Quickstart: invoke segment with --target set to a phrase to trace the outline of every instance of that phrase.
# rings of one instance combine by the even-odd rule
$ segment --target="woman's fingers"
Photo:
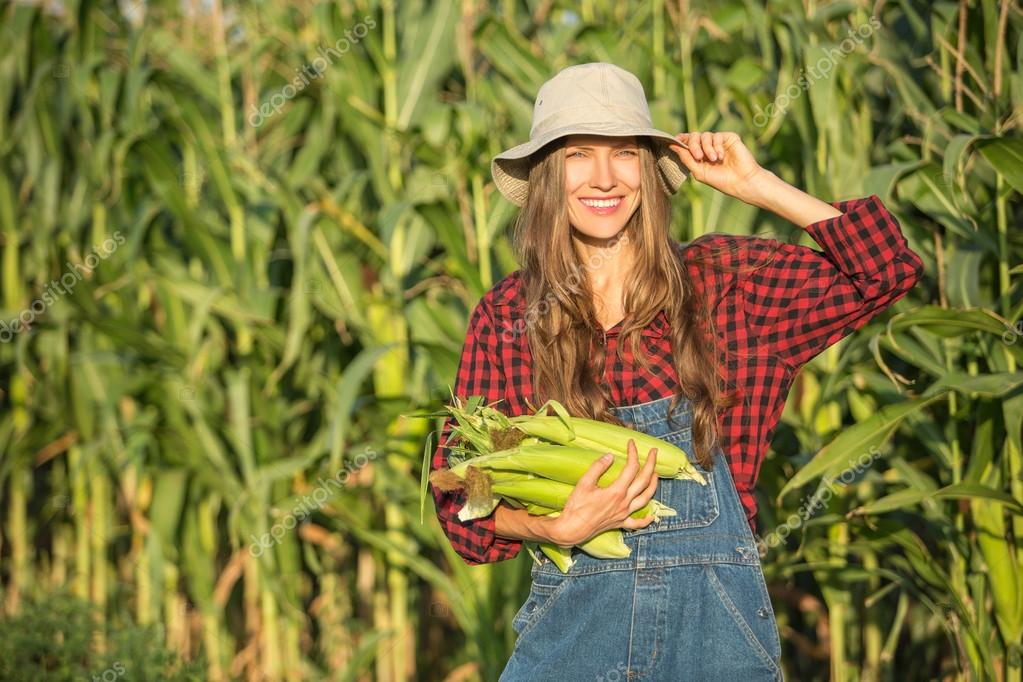
[[[632,500],[629,507],[629,512],[630,516],[625,520],[623,527],[633,529],[644,528],[658,519],[654,513],[640,519],[635,519],[631,518],[631,514],[647,505],[653,499],[657,487],[658,479],[655,473],[646,488],[642,490],[640,495]]]
[[[627,494],[640,468],[634,440],[630,438],[627,447],[627,453],[626,464],[615,481],[608,488],[614,488],[623,493]]]
[[[670,148],[677,154],[679,158],[686,167],[691,170],[695,168],[699,163],[693,155],[692,150],[689,145],[684,139],[686,134],[682,133],[675,137],[681,141],[679,146],[672,145]]]
[[[630,501],[628,511],[629,515],[642,508],[650,502],[656,492],[657,480],[655,477],[644,489],[640,490],[638,495]]]
[[[622,528],[632,530],[644,528],[654,522],[657,517],[653,514],[648,515],[648,516],[638,519],[629,518],[623,523]]]
[[[702,161],[705,155],[702,146],[702,142],[700,134],[694,131],[687,134],[686,140],[690,153],[696,161]]]
[[[565,507],[583,511],[590,517],[589,522],[594,525],[593,535],[609,528],[643,528],[655,519],[653,515],[640,519],[632,519],[631,514],[647,505],[655,494],[658,481],[656,466],[657,448],[651,448],[644,463],[640,466],[635,439],[628,439],[626,464],[616,480],[605,488],[600,488],[596,483],[611,465],[611,461],[600,458],[593,462],[577,483]]]
[[[643,467],[638,473],[629,486],[627,493],[627,499],[631,500],[641,495],[644,491],[650,487],[651,482],[656,482],[656,448],[652,448],[649,452]],[[630,440],[630,446],[635,447],[631,438]],[[630,508],[630,513],[636,510]]]
[[[610,467],[614,460],[613,454],[609,453],[604,453],[606,454],[593,461],[589,467],[576,483],[576,487],[581,487],[584,489],[596,488],[599,480],[602,476]]]
[[[710,161],[714,162],[718,160],[717,153],[715,149],[715,142],[714,138],[715,134],[711,132],[705,132],[701,134],[701,146]]]
[[[680,133],[674,137],[688,149],[689,153],[695,161],[717,163],[724,161],[729,135],[734,134],[727,132],[698,132],[694,131],[689,133]]]

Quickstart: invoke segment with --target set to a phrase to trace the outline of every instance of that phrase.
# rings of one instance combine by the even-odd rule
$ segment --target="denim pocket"
[[[537,570],[535,564],[531,572],[532,581],[528,597],[512,619],[512,628],[520,638],[536,625],[544,614],[548,612],[557,598],[569,583],[569,578],[559,573],[553,573]]]
[[[627,531],[628,535],[635,535],[688,528],[709,526],[720,515],[718,495],[715,480],[716,472],[706,470],[693,460],[695,456],[692,447],[691,426],[657,437],[683,450],[689,456],[691,464],[706,478],[706,486],[691,480],[680,480],[659,478],[654,498],[675,510],[677,515],[665,517],[643,528]]]
[[[781,679],[780,662],[780,643],[774,614],[759,565],[723,564],[707,564],[705,568],[708,581],[719,599],[724,612],[744,635],[749,647],[749,652],[770,669],[777,679]]]

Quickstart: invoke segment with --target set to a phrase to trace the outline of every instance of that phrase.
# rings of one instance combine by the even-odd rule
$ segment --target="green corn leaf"
[[[1007,493],[976,483],[961,483],[948,486],[935,491],[929,491],[913,489],[902,490],[856,508],[849,512],[850,517],[884,513],[918,504],[930,499],[968,499],[981,498],[1003,505],[1018,513],[1023,513],[1023,504]]]
[[[906,418],[918,412],[944,394],[939,393],[931,397],[905,401],[883,407],[879,412],[866,420],[847,428],[805,465],[784,485],[778,494],[778,501],[793,490],[821,475],[833,473],[836,468],[842,469],[850,466],[859,460],[860,456],[883,444]]]

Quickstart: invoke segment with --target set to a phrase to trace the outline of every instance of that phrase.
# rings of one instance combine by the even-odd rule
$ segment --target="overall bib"
[[[622,532],[632,555],[623,559],[596,559],[574,548],[575,565],[565,575],[539,551],[540,563],[533,562],[530,594],[511,622],[518,636],[512,655],[500,678],[501,682],[538,682],[651,680],[656,682],[736,680],[781,680],[779,635],[755,542],[722,451],[716,446],[712,471],[693,464],[707,478],[707,486],[689,480],[659,479],[654,497],[677,511],[677,516],[664,518],[642,529]],[[632,428],[658,437],[691,453],[691,404],[683,397],[671,423],[667,419],[671,396],[643,404],[612,408],[613,413]]]

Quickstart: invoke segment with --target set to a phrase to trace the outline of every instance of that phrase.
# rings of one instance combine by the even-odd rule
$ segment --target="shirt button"
[[[762,607],[758,609],[757,614],[760,617],[765,619],[769,617],[769,613],[767,608],[766,607]]]

